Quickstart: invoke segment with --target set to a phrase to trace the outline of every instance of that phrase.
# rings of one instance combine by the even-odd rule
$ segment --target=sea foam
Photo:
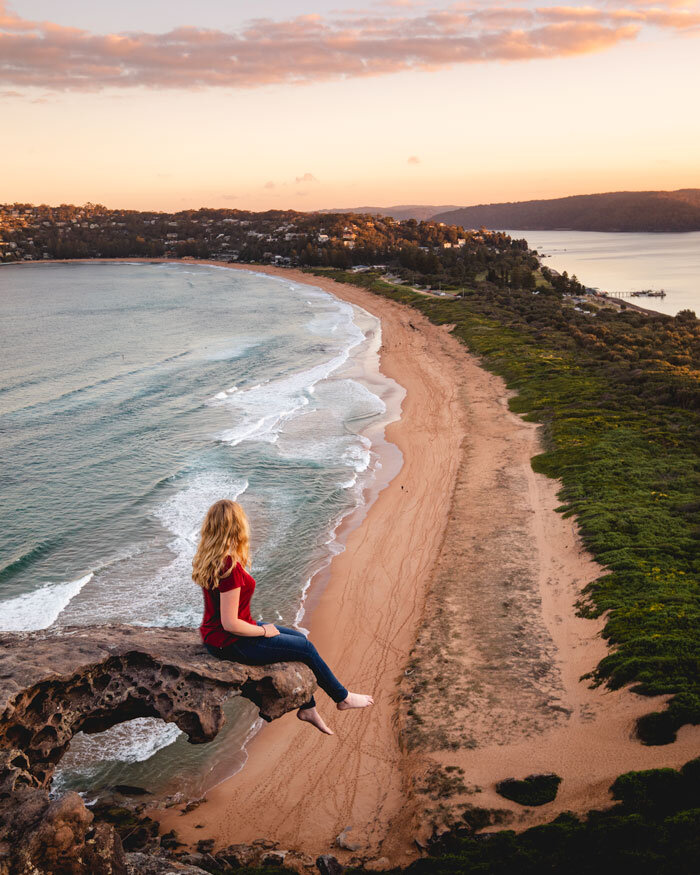
[[[218,440],[235,446],[245,440],[273,439],[287,421],[304,410],[309,404],[317,384],[325,380],[347,362],[351,349],[362,340],[354,340],[345,349],[324,362],[299,372],[245,389],[240,389],[234,394],[224,397],[219,393],[209,402],[212,406],[221,404],[229,407],[239,420],[235,426],[218,434]]]
[[[353,349],[366,340],[365,334],[354,320],[355,310],[353,306],[337,299],[320,289],[291,283],[287,287],[305,295],[307,305],[313,307],[319,302],[332,307],[315,313],[306,325],[307,332],[321,337],[333,335],[334,355],[312,367],[275,379],[270,379],[248,388],[235,386],[228,390],[219,392],[206,403],[211,406],[227,406],[238,420],[235,425],[217,434],[219,440],[234,446],[246,440],[261,440],[274,444],[285,423],[294,417],[305,412],[319,383],[326,380],[347,362]]]
[[[155,619],[148,625],[196,625],[201,618],[201,594],[191,579],[191,562],[196,548],[201,523],[208,508],[221,497],[236,500],[248,488],[248,482],[217,472],[209,472],[192,477],[177,491],[155,509],[154,515],[174,537],[168,545],[174,556],[171,562],[154,573],[153,586],[148,589],[157,595],[152,606],[140,604],[140,610]],[[89,764],[92,769],[107,761],[120,761],[126,763],[141,762],[147,760],[160,750],[172,744],[181,733],[177,727],[155,718],[138,718],[113,727],[93,737],[78,736],[71,746],[72,755],[65,758],[61,767],[67,772],[81,771],[82,764]]]
[[[156,625],[197,625],[201,617],[201,594],[191,580],[192,562],[198,541],[201,524],[208,509],[215,501],[225,498],[235,501],[248,489],[248,481],[222,472],[213,471],[193,476],[174,494],[155,509],[154,515],[174,537],[167,544],[174,557],[166,566],[153,572],[154,585],[148,589],[153,593],[153,604],[145,607],[152,616]],[[167,604],[163,598],[163,593],[168,593]]]
[[[69,603],[93,577],[93,571],[74,581],[54,583],[47,583],[35,590],[0,602],[0,628],[4,631],[30,631],[44,629],[50,626]]]
[[[119,724],[96,735],[84,735],[77,737],[71,744],[71,751],[62,764],[69,767],[85,762],[93,763],[115,760],[127,763],[142,762],[148,759],[165,746],[172,744],[181,733],[177,726],[154,718],[136,718]]]

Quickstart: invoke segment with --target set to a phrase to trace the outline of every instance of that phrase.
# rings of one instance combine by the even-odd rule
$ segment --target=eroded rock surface
[[[256,703],[264,720],[274,719],[306,702],[316,686],[312,672],[301,663],[281,663],[256,668],[214,658],[202,647],[195,628],[152,628],[114,624],[98,627],[81,627],[25,633],[0,633],[0,875],[59,871],[111,875],[126,873],[126,862],[119,838],[111,826],[93,822],[93,816],[74,792],[49,803],[48,790],[55,768],[77,732],[95,733],[136,717],[157,717],[177,725],[193,744],[211,741],[224,724],[223,702],[232,695],[242,695]]]

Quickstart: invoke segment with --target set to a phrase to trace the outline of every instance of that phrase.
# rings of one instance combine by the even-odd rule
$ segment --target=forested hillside
[[[679,232],[700,230],[700,189],[683,189],[678,191],[620,192],[572,196],[563,198],[472,206],[436,214],[432,220],[461,225],[466,228],[554,230],[653,232]]]

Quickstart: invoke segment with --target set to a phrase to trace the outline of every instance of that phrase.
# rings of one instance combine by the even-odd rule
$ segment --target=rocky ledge
[[[193,744],[206,743],[215,737],[225,721],[222,706],[225,699],[239,694],[255,702],[263,719],[272,720],[303,705],[315,688],[315,680],[309,668],[297,662],[255,667],[215,659],[202,646],[193,628],[153,628],[115,624],[26,633],[0,633],[0,875],[69,872],[73,875],[121,875],[127,871],[120,839],[110,824],[96,822],[75,792],[50,802],[48,793],[54,770],[76,732],[96,733],[137,717],[157,717],[176,724]]]

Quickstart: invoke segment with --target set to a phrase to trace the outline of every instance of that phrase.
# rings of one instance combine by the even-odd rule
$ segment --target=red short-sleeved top
[[[219,580],[218,586],[211,589],[202,588],[204,599],[204,613],[203,620],[200,626],[200,633],[204,643],[217,647],[222,647],[236,641],[238,637],[224,629],[221,623],[220,602],[220,593],[229,591],[237,588],[241,588],[238,610],[238,618],[255,625],[250,612],[250,603],[255,587],[255,579],[245,571],[239,562],[233,563],[232,557],[227,555],[224,560],[222,567],[222,573],[227,575]]]

